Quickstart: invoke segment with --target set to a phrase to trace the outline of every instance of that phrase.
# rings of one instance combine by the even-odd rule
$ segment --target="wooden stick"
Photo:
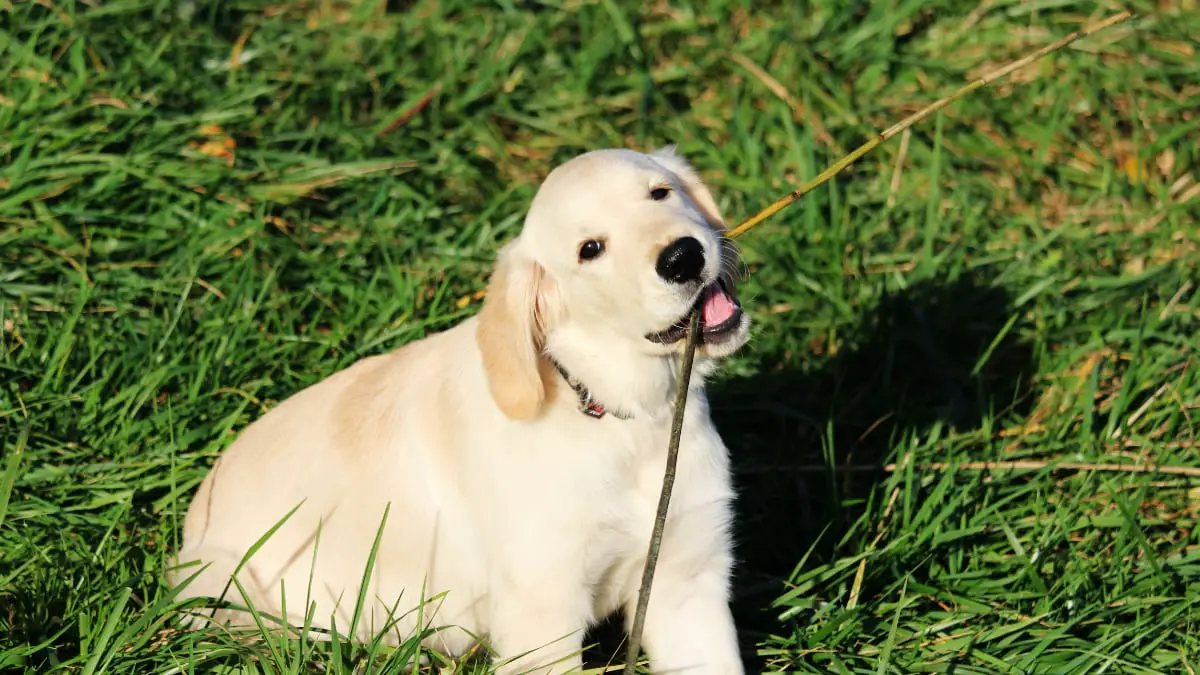
[[[988,73],[884,130],[830,166],[816,177],[787,195],[779,199],[726,233],[730,239],[740,236],[790,205],[809,192],[824,184],[879,145],[957,100],[1076,41],[1126,21],[1132,17],[1132,13],[1125,11],[1081,29],[997,70]]]
[[[624,674],[635,675],[637,662],[641,648],[641,640],[653,579],[666,522],[669,503],[675,478],[685,408],[694,356],[699,340],[701,311],[695,310],[691,316],[680,370],[678,375],[676,395],[664,477],[654,525],[642,576],[638,599],[630,636]]]

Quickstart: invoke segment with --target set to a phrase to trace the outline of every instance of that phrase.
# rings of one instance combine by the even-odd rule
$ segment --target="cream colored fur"
[[[421,619],[427,627],[455,626],[425,640],[429,646],[457,655],[483,639],[493,648],[500,672],[564,673],[580,667],[584,630],[607,615],[623,609],[630,622],[661,484],[681,342],[665,347],[644,338],[683,317],[698,298],[659,279],[654,262],[665,245],[684,235],[698,238],[706,249],[705,283],[730,268],[732,251],[720,242],[721,217],[709,191],[683,159],[667,148],[650,154],[615,149],[586,153],[551,172],[533,200],[520,235],[501,250],[482,311],[454,328],[353,365],[287,399],[244,430],[199,487],[187,515],[179,561],[208,565],[181,593],[182,597],[219,597],[248,548],[295,507],[296,511],[245,565],[238,578],[256,609],[279,616],[285,591],[288,622],[303,626],[307,597],[315,606],[312,625],[347,631],[376,533],[388,508],[357,637],[369,638],[397,619],[387,634],[399,641],[416,629],[418,604],[429,598]],[[710,418],[702,383],[717,359],[744,345],[749,322],[745,317],[733,338],[698,353],[682,435],[681,460],[643,639],[655,673],[726,675],[743,673],[729,606],[731,489],[728,453]],[[632,415],[632,419],[586,417],[546,355],[556,359],[606,406]],[[604,255],[582,263],[577,255],[582,240],[604,239]],[[215,614],[218,621],[246,625],[248,616],[228,609]],[[646,194],[658,184],[673,188],[667,200],[653,201]],[[175,586],[201,569],[195,565],[169,574]],[[225,599],[241,604],[240,593],[230,589]]]

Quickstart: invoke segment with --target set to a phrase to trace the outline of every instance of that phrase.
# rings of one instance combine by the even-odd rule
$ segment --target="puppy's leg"
[[[495,654],[498,675],[555,675],[581,671],[584,633],[591,619],[590,600],[581,584],[564,584],[549,575],[540,580],[529,579],[527,583],[492,585],[490,642]]]
[[[742,675],[744,671],[739,654],[735,627],[728,604],[726,584],[719,574],[709,573],[691,576],[660,569],[653,586],[644,632],[644,643],[650,659],[652,672],[658,675]]]
[[[711,505],[672,520],[665,535],[650,596],[643,636],[643,642],[650,659],[652,672],[658,675],[742,675],[744,671],[739,652],[736,631],[729,605],[730,572],[732,565],[731,545],[723,523],[728,519],[725,505]],[[631,626],[637,602],[636,591],[626,606],[626,624]]]

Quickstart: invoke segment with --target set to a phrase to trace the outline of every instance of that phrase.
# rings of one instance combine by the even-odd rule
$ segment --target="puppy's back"
[[[383,355],[368,357],[289,397],[244,429],[234,443],[223,452],[193,497],[184,523],[179,562],[199,561],[212,567],[180,593],[180,597],[219,596],[238,562],[255,543],[294,508],[295,512],[257,552],[247,569],[246,586],[261,586],[259,595],[273,596],[269,589],[294,567],[308,569],[316,532],[321,527],[322,568],[331,570],[364,563],[385,505],[390,504],[389,524],[422,522],[414,510],[436,508],[437,496],[452,488],[443,477],[454,474],[455,458],[444,435],[453,432],[447,418],[454,415],[472,367],[479,359],[468,331],[471,321]],[[408,527],[403,538],[415,549],[431,545],[430,534]],[[186,567],[167,576],[173,587],[198,571]],[[259,599],[274,607],[279,598]],[[303,584],[295,607],[303,605]]]

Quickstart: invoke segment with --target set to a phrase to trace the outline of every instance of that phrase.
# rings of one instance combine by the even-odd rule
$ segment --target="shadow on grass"
[[[761,375],[718,383],[709,391],[715,420],[733,456],[738,493],[736,534],[738,561],[734,604],[747,672],[763,672],[764,664],[756,654],[756,644],[769,634],[787,634],[771,608],[798,562],[811,550],[810,565],[837,557],[836,544],[860,514],[882,474],[869,472],[828,472],[819,468],[831,464],[877,465],[896,460],[891,454],[897,440],[941,422],[962,432],[979,428],[986,419],[1027,413],[1033,364],[1032,346],[1018,338],[1009,321],[1017,314],[1009,294],[983,277],[967,277],[950,282],[933,280],[887,294],[846,332],[847,340],[835,354],[812,360],[809,367],[794,367],[782,353],[758,352]],[[623,659],[619,621],[610,620],[595,632],[599,645],[592,657],[600,664],[614,654]]]

